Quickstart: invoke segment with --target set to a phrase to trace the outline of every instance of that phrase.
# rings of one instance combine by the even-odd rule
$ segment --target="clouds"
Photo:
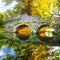
[[[7,10],[8,9],[12,10],[15,5],[18,4],[16,1],[13,1],[11,4],[7,5],[5,4],[7,3],[4,3],[0,0],[0,13],[1,13]]]
[[[0,50],[0,60],[2,60],[6,58],[8,54],[14,57],[15,59],[17,55],[13,48],[8,48],[3,45]]]

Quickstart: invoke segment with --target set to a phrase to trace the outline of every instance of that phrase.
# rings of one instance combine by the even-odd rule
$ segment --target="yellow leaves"
[[[32,54],[33,60],[38,60],[45,57],[44,56],[46,57],[48,54],[49,56],[49,50],[50,46],[38,45],[37,45],[33,48],[35,48],[35,50]],[[42,56],[43,56],[43,57],[42,58]],[[32,60],[32,59],[31,58],[31,60]]]
[[[25,7],[29,6],[28,5],[28,0],[24,0]]]
[[[32,44],[29,45],[29,44],[25,46],[25,44],[21,46],[21,52],[23,53],[19,54],[25,58],[27,58],[27,60],[43,60],[41,59],[46,60],[43,58],[46,58],[47,59],[49,55],[50,46],[46,45],[38,44],[34,44],[30,45]],[[23,50],[23,51],[22,52],[22,50]],[[22,54],[24,55],[21,55]]]
[[[17,16],[16,11],[15,10],[11,10],[10,13],[10,14],[12,18]]]
[[[51,27],[55,25],[56,23],[53,17],[52,20],[50,24]]]
[[[25,2],[27,8],[28,6],[30,9],[28,13],[31,15],[37,15],[41,16],[42,19],[46,19],[50,17],[53,13],[52,9],[53,11],[53,7],[54,9],[56,6],[57,0],[33,0],[29,2],[28,0]],[[54,4],[54,7],[53,6]]]

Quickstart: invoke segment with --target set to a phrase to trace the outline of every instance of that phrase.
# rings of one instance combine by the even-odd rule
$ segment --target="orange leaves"
[[[29,30],[29,28],[27,27],[20,29],[18,31],[19,34],[29,36],[30,35]]]
[[[18,37],[23,40],[28,39],[30,35],[30,30],[28,25],[21,25],[17,27],[17,34],[16,32],[17,36]]]

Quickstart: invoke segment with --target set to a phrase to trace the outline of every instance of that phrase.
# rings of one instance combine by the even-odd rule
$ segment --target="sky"
[[[7,3],[4,3],[0,0],[0,13],[1,13],[7,10],[8,9],[12,10],[15,5],[18,4],[16,1],[13,1],[11,4],[7,5],[5,4]]]

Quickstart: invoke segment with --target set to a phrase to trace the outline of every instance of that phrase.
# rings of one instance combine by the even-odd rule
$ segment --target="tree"
[[[56,8],[57,0],[50,0],[50,1],[49,0],[15,0],[17,2],[19,3],[14,7],[14,9],[13,9],[14,11],[12,11],[14,14],[10,14],[12,15],[15,16],[15,13],[17,14],[16,16],[18,16],[19,14],[21,14],[21,13],[28,13],[29,15],[32,15],[32,16],[37,15],[40,16],[43,20],[46,20],[46,19],[49,20],[50,17],[51,17],[51,15],[53,15],[53,9],[55,11],[57,8]],[[2,0],[3,2],[6,2],[6,4],[11,4],[11,2],[13,2],[14,0],[12,0],[10,1],[10,0]],[[56,9],[55,8],[56,8]],[[55,9],[55,10],[54,9]]]

